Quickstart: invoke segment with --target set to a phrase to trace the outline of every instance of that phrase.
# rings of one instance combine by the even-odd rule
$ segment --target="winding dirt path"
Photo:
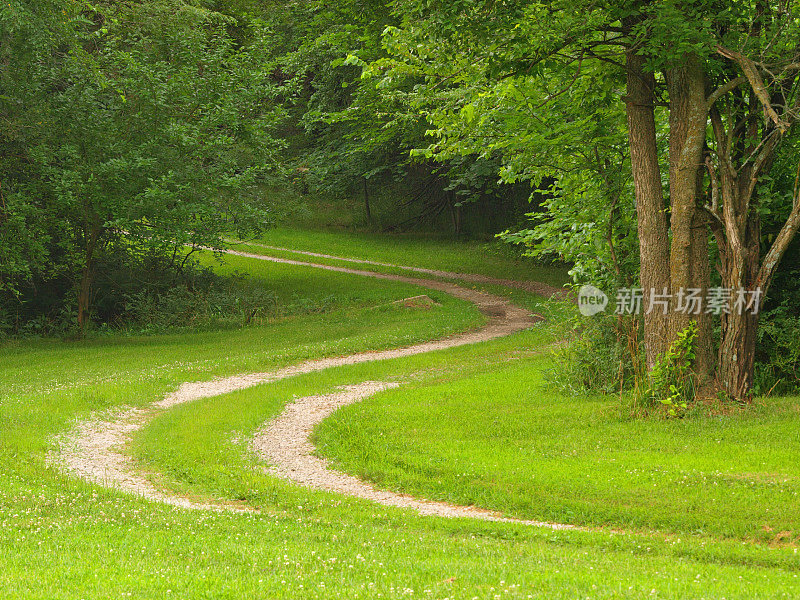
[[[364,352],[345,356],[312,360],[268,372],[245,374],[205,381],[184,383],[176,391],[144,408],[127,407],[96,414],[82,422],[58,440],[48,462],[58,468],[92,483],[140,495],[149,499],[189,509],[252,512],[249,508],[234,504],[198,502],[166,492],[154,485],[146,473],[137,472],[135,463],[124,450],[133,433],[143,428],[160,413],[181,404],[295,376],[335,367],[403,357],[487,341],[529,328],[542,318],[497,296],[448,282],[360,270],[229,250],[230,254],[274,262],[310,267],[412,284],[446,293],[473,303],[489,318],[488,323],[479,330],[392,350]],[[380,490],[354,477],[330,470],[324,462],[313,455],[313,447],[308,438],[314,426],[338,408],[399,384],[395,383],[365,382],[333,394],[303,398],[289,404],[278,418],[261,429],[250,444],[253,451],[274,465],[268,472],[304,485],[368,499],[387,505],[414,508],[422,514],[450,517],[469,517],[563,528],[568,526],[509,519],[490,511],[424,500]],[[538,283],[541,294],[560,295],[561,290]]]
[[[280,415],[257,431],[250,445],[252,450],[258,457],[272,465],[264,470],[268,473],[309,488],[319,489],[372,501],[383,505],[415,510],[422,515],[453,518],[462,517],[501,522],[505,522],[560,529],[573,529],[571,525],[507,518],[496,512],[474,507],[422,499],[377,488],[369,483],[350,475],[330,469],[326,461],[314,455],[315,449],[310,440],[314,427],[340,408],[365,399],[381,391],[398,387],[399,383],[366,381],[356,385],[346,386],[336,393],[300,398],[289,404]]]
[[[571,297],[569,290],[552,286],[545,283],[533,281],[521,281],[504,278],[498,278],[480,274],[454,272],[395,264],[362,259],[340,257],[322,253],[296,250],[288,248],[254,243],[247,243],[251,246],[263,248],[270,250],[296,254],[312,257],[364,265],[400,269],[444,279],[456,280],[487,285],[496,285],[504,287],[520,289],[550,298],[567,299]],[[284,259],[287,263],[294,264],[291,259]],[[253,254],[241,253],[246,256],[258,256]],[[347,272],[353,272],[346,269],[338,269]]]

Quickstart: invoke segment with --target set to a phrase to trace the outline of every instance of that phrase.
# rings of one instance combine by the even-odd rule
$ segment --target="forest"
[[[163,597],[177,589],[180,597],[596,597],[794,597],[798,590],[798,471],[800,387],[800,10],[795,0],[94,0],[5,0],[0,8],[0,437],[0,522],[7,597]],[[50,551],[38,570],[43,588],[20,583],[37,550],[23,541],[27,531]],[[140,521],[123,534],[127,514],[140,511],[155,523],[145,536]],[[171,538],[174,531],[183,553],[168,560],[156,555]],[[93,535],[124,540],[122,555]],[[198,549],[207,541],[221,563]]]

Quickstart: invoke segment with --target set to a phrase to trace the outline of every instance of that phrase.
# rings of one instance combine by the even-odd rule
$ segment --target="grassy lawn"
[[[342,469],[377,482],[380,486],[427,497],[493,508],[519,517],[552,521],[710,535],[778,544],[797,544],[800,539],[800,465],[793,457],[800,455],[800,439],[797,435],[798,398],[771,399],[758,409],[727,416],[664,421],[621,419],[618,399],[611,397],[566,397],[548,391],[541,377],[547,358],[531,357],[450,381],[401,387],[338,411],[317,429],[318,447]]]
[[[318,356],[343,354],[371,348],[396,347],[477,327],[486,321],[470,303],[415,286],[230,256],[219,270],[224,273],[246,270],[249,277],[262,280],[268,285],[281,285],[277,291],[283,300],[296,299],[299,305],[317,306],[317,300],[328,298],[325,311],[280,319],[269,326],[175,335],[131,337],[105,337],[79,342],[48,340],[3,343],[0,347],[0,396],[9,401],[11,394],[46,394],[87,386],[93,395],[101,395],[104,384],[114,387],[130,376],[141,382],[164,381],[164,385],[174,385],[189,378],[193,380],[247,371],[262,370]],[[416,311],[394,307],[392,301],[427,292],[443,305],[430,311]],[[155,397],[149,392],[145,403]],[[91,405],[87,410],[99,408]]]
[[[496,369],[487,359],[529,363],[548,339],[545,330],[535,330],[477,347],[466,347],[382,363],[339,368],[188,404],[162,415],[136,438],[133,450],[144,467],[159,471],[166,486],[196,497],[208,496],[244,500],[272,517],[303,516],[309,521],[307,536],[326,539],[325,551],[341,560],[359,554],[367,561],[351,568],[376,584],[374,595],[358,589],[359,575],[349,584],[332,575],[340,587],[333,597],[403,597],[401,586],[437,598],[509,597],[570,598],[700,597],[791,597],[800,587],[800,566],[794,546],[771,547],[685,531],[679,534],[616,534],[609,529],[592,532],[554,532],[521,526],[422,518],[410,512],[376,506],[366,502],[298,488],[263,474],[247,453],[246,440],[264,421],[277,415],[289,398],[331,391],[337,386],[370,379],[411,381],[404,390],[412,397],[428,388],[452,387],[460,392],[457,383],[490,376]],[[439,482],[418,490],[424,495],[460,501],[457,484],[446,478],[448,460],[456,469],[464,467],[464,458],[438,456],[421,470],[432,479],[444,474]],[[362,427],[355,414],[362,406],[356,405],[333,416],[332,428],[344,438],[348,430],[357,440]],[[484,499],[510,482],[498,476],[510,450],[494,458],[492,475],[473,483],[473,489],[483,488]],[[484,423],[482,440],[491,432],[499,436],[494,448],[515,444],[510,423],[500,432]],[[457,411],[452,404],[423,395],[423,402],[440,403],[433,411],[443,423]],[[367,416],[372,415],[397,392],[383,393],[363,405]],[[374,560],[393,565],[375,579],[369,561]],[[405,431],[402,420],[384,422],[385,428]],[[484,401],[483,412],[493,416],[501,410]],[[438,544],[438,551],[431,555],[428,543]],[[367,451],[383,446],[372,442]],[[428,421],[429,430],[441,430]],[[465,435],[477,436],[475,427]],[[388,465],[383,455],[376,462]]]
[[[745,523],[747,516],[716,508],[729,525],[700,535],[678,518],[660,525],[682,533],[673,535],[545,530],[516,525],[418,517],[413,513],[299,488],[261,473],[245,449],[247,437],[295,396],[329,391],[339,385],[370,379],[407,381],[398,391],[384,393],[338,414],[317,433],[327,452],[357,472],[369,465],[375,478],[385,472],[388,484],[459,500],[481,488],[485,504],[522,515],[539,509],[516,504],[525,474],[532,472],[531,454],[549,455],[553,499],[564,482],[556,465],[567,448],[592,449],[598,439],[620,447],[633,425],[613,419],[608,401],[555,398],[540,389],[541,347],[552,340],[542,327],[484,344],[382,363],[337,368],[198,401],[164,413],[137,436],[130,450],[166,486],[191,496],[241,499],[261,509],[261,514],[243,515],[181,510],[101,488],[65,476],[44,462],[53,437],[90,412],[123,404],[144,405],[174,389],[180,382],[249,371],[265,370],[315,357],[408,344],[477,326],[484,320],[471,306],[441,295],[442,307],[427,312],[392,308],[390,301],[422,292],[416,287],[311,269],[229,257],[226,268],[269,282],[280,282],[282,298],[299,300],[331,297],[323,312],[288,316],[262,327],[167,336],[112,338],[70,343],[43,341],[0,345],[0,596],[6,598],[588,598],[794,598],[800,591],[800,562],[796,547],[747,543],[731,538],[729,524]],[[787,421],[763,418],[759,430],[765,466],[753,473],[795,473]],[[427,474],[440,480],[424,486],[409,467],[416,452],[431,452]],[[603,515],[586,510],[586,522],[645,523],[623,517],[632,510]],[[741,449],[736,437],[720,434],[722,442],[705,464]],[[761,502],[766,494],[747,486],[738,505]],[[440,437],[416,448],[415,427]],[[663,487],[642,488],[643,500],[659,501]],[[348,438],[365,444],[366,458],[348,448]],[[449,439],[467,455],[455,456],[441,450]],[[458,473],[486,474],[485,480],[459,481]],[[466,391],[478,383],[494,386],[491,394]],[[767,440],[781,438],[781,452],[766,451]],[[514,296],[537,309],[537,300],[518,291]],[[385,440],[365,439],[375,427],[383,430]],[[777,526],[796,522],[789,514],[769,522]],[[590,502],[589,484],[572,500]],[[572,406],[579,411],[573,420],[557,417]],[[515,394],[509,380],[515,368],[521,371]],[[538,430],[553,439],[525,442]],[[608,485],[596,474],[597,498]],[[591,461],[590,452],[578,453],[574,460]],[[400,451],[395,458],[379,454],[389,449]],[[662,448],[655,442],[647,450],[655,455]],[[552,514],[566,515],[556,502]]]

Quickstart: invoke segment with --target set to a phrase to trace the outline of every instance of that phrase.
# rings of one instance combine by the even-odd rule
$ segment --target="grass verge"
[[[797,398],[772,399],[759,410],[733,415],[655,421],[623,418],[617,397],[571,397],[547,391],[542,376],[547,357],[524,357],[502,366],[430,385],[399,388],[341,410],[320,425],[316,433],[319,447],[338,467],[391,489],[426,497],[491,508],[523,518],[638,529],[658,529],[674,533],[706,535],[794,546],[800,541],[800,467],[793,458],[800,453],[800,439],[794,434],[800,402]]]

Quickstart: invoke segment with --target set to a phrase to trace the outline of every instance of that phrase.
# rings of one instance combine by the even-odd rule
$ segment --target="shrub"
[[[556,338],[565,341],[557,345],[553,353],[553,365],[548,374],[548,379],[561,390],[571,394],[592,393],[613,393],[632,388],[641,367],[641,356],[639,340],[639,322],[635,319],[625,316],[599,314],[589,318],[581,316],[577,313],[565,320],[553,319]]]
[[[632,396],[632,412],[636,415],[647,415],[662,408],[665,417],[683,417],[695,397],[695,377],[692,370],[695,357],[695,346],[698,330],[696,322],[692,321],[687,328],[680,332],[670,347],[659,359],[643,380],[643,385],[638,385]]]
[[[244,284],[235,277],[228,280],[216,280],[201,288],[182,285],[159,292],[147,289],[127,295],[122,320],[129,331],[157,332],[203,328],[236,327],[263,323],[276,316],[278,309],[277,297],[274,292],[259,286]]]
[[[796,393],[800,388],[800,316],[792,314],[787,306],[783,305],[762,315],[758,335],[757,358],[753,390],[757,396],[769,393],[786,394]]]

